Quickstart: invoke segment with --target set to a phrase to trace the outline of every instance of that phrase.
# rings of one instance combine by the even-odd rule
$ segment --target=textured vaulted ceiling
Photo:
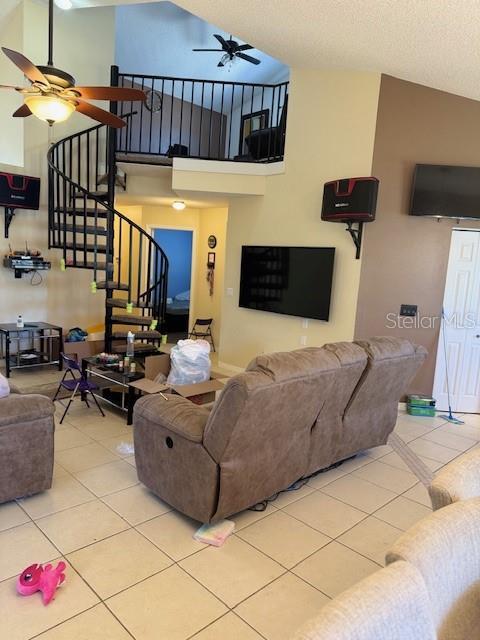
[[[178,0],[177,4],[207,20],[251,43],[260,49],[292,66],[316,68],[345,68],[377,71],[469,97],[480,98],[480,0],[240,0]],[[75,0],[78,4],[91,5],[123,4],[137,0]]]

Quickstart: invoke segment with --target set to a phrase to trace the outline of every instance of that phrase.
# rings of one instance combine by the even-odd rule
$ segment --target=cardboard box
[[[67,356],[76,358],[80,364],[83,357],[84,358],[99,354],[104,350],[104,342],[97,340],[87,340],[80,342],[64,342],[63,351]]]
[[[166,353],[153,356],[147,356],[145,359],[145,378],[130,384],[144,393],[175,393],[197,404],[205,404],[214,401],[216,391],[221,390],[224,385],[218,378],[226,376],[212,371],[210,381],[187,385],[178,385],[168,386],[162,383],[156,383],[154,380],[159,373],[163,373],[167,378],[170,371],[170,355]]]

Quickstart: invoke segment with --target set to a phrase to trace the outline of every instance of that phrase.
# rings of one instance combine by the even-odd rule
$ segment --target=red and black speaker
[[[11,208],[18,208],[34,210],[39,210],[40,184],[40,178],[2,172],[0,172],[0,206]]]
[[[379,181],[374,177],[358,177],[337,180],[325,183],[324,187],[321,218],[325,221],[334,222],[370,222],[375,220],[375,216]]]

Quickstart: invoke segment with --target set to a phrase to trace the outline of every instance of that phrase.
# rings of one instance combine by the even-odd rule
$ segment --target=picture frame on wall
[[[245,140],[247,136],[248,136],[254,131],[267,128],[269,125],[269,109],[265,109],[247,114],[241,115],[239,145],[239,155],[248,155],[248,149]]]

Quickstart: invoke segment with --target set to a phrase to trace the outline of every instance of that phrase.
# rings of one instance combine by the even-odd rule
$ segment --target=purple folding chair
[[[105,414],[100,406],[96,397],[93,392],[98,389],[98,386],[88,380],[86,374],[83,373],[77,361],[61,353],[64,364],[67,367],[53,400],[54,403],[60,391],[63,388],[72,393],[61,419],[60,422],[61,425],[77,392],[81,392],[81,399],[85,401],[87,407],[90,407],[87,398],[88,392],[92,396],[94,401],[102,416],[105,417]],[[69,373],[72,379],[65,380]],[[81,375],[79,377],[74,372]]]

